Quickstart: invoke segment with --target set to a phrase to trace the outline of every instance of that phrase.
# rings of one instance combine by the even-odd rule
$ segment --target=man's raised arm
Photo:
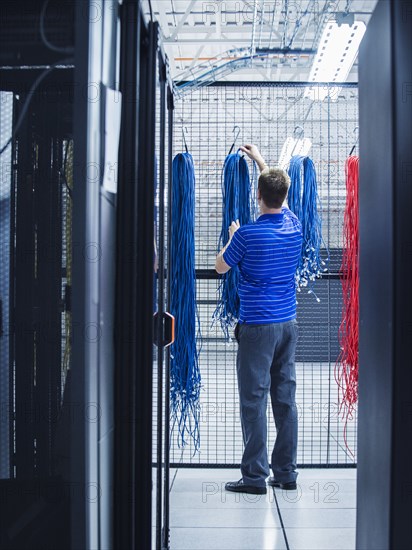
[[[249,144],[245,144],[245,145],[240,147],[240,150],[247,154],[250,159],[255,161],[258,165],[260,172],[261,172],[269,167],[268,166],[263,158],[260,153],[258,149],[255,145]]]

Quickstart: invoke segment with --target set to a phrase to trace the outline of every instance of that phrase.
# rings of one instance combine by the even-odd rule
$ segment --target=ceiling
[[[177,81],[194,81],[206,79],[211,82],[218,80],[255,81],[307,81],[317,46],[325,24],[339,12],[347,11],[355,14],[355,19],[363,21],[367,24],[378,0],[252,0],[248,1],[164,0],[151,0],[153,18],[159,22],[165,51],[169,59],[172,78]],[[347,81],[357,81],[357,64],[355,63]],[[146,0],[143,7],[149,17],[150,2]],[[259,52],[268,47],[272,52]]]

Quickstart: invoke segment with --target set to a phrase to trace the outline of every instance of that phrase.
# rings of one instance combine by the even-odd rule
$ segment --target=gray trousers
[[[270,475],[269,468],[267,446],[267,396],[270,391],[271,400],[277,435],[271,458],[271,467],[276,480],[284,483],[295,481],[297,477],[296,466],[298,422],[295,398],[296,385],[295,364],[295,352],[298,335],[297,321],[262,325],[237,324],[235,335],[238,342],[237,369],[241,421],[244,445],[244,450],[241,466],[242,477],[245,484],[260,486],[265,486],[265,479]]]

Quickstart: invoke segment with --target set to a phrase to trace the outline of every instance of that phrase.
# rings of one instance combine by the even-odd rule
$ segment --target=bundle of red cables
[[[353,418],[353,412],[357,402],[358,396],[359,337],[359,205],[358,201],[359,179],[359,157],[351,156],[347,159],[345,168],[346,176],[346,188],[347,192],[344,219],[343,244],[343,253],[340,273],[343,295],[342,319],[339,330],[339,340],[341,351],[335,366],[335,378],[339,388],[339,409],[345,419],[344,438],[347,449],[353,454],[347,443],[347,421]]]

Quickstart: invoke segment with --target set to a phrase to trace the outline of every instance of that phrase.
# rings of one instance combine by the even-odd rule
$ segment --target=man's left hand
[[[233,239],[232,238],[234,234],[240,227],[239,219],[235,221],[234,220],[229,228],[229,239]]]

